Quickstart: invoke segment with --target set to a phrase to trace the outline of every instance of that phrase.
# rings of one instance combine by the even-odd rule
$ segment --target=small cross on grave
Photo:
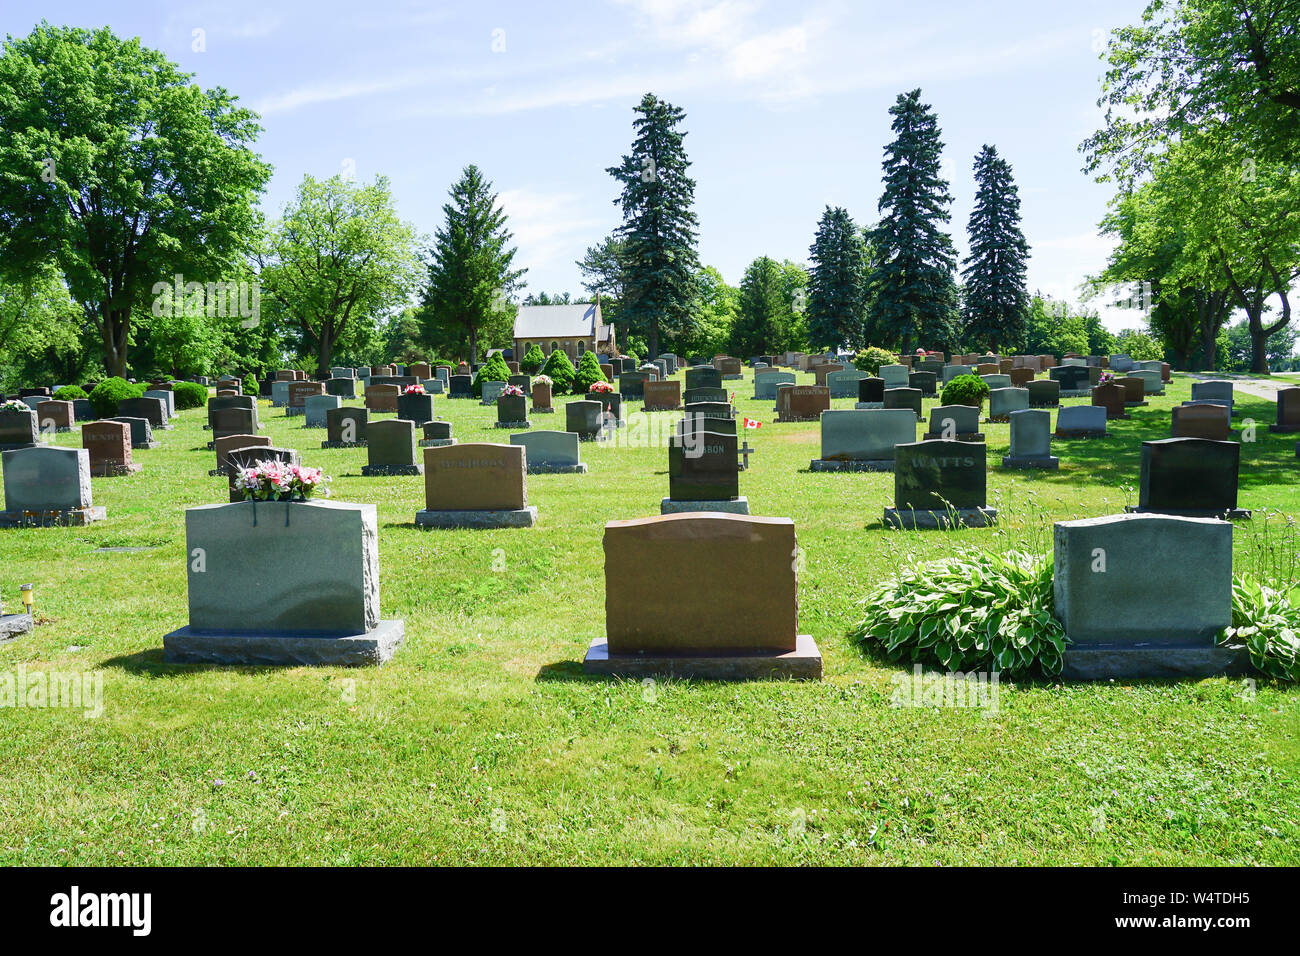
[[[737,452],[743,456],[743,462],[741,465],[740,470],[747,470],[748,466],[748,459],[750,454],[756,454],[756,449],[751,448],[745,440]]]

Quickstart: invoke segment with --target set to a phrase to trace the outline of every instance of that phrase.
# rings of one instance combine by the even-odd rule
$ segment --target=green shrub
[[[256,398],[260,392],[260,385],[256,377],[251,372],[243,378],[241,389],[243,395],[250,395]]]
[[[1060,672],[1066,640],[1063,629],[1054,615],[1052,563],[1050,556],[1037,556],[1015,551],[1001,555],[976,550],[906,568],[874,590],[866,600],[867,614],[849,634],[855,642],[879,644],[891,659],[924,664],[936,664],[955,671],[1001,671],[1013,675],[1025,673],[1037,666],[1046,677]]]
[[[527,351],[519,363],[521,371],[528,374],[537,374],[546,361],[546,357],[538,343],[532,343]]]
[[[111,377],[98,384],[89,396],[94,411],[101,419],[116,416],[118,403],[123,400],[141,397],[145,389],[141,386],[130,383],[120,377]]]
[[[89,398],[84,390],[77,386],[64,386],[56,391],[52,396],[55,400],[66,401],[71,401]]]
[[[572,389],[576,372],[566,353],[557,349],[551,353],[542,369],[542,374],[548,375],[553,381],[552,391],[555,396],[569,393]]]
[[[482,382],[487,381],[494,381],[507,382],[511,373],[500,353],[496,352],[482,366],[474,377],[472,384],[472,389],[474,396],[482,398]]]
[[[176,410],[200,408],[205,406],[208,398],[208,388],[198,383],[186,382],[178,382],[173,384],[172,389]]]
[[[1266,675],[1283,680],[1300,681],[1300,607],[1293,606],[1288,595],[1249,578],[1239,576],[1234,580],[1232,588],[1232,625],[1221,634],[1220,641],[1246,644],[1253,666]]]
[[[599,359],[595,353],[588,351],[583,354],[575,373],[573,385],[574,394],[585,395],[595,382],[606,382],[610,381],[601,370]]]
[[[942,387],[941,400],[941,405],[965,405],[981,408],[990,391],[988,384],[977,375],[968,374],[955,377]]]
[[[858,352],[853,360],[853,364],[858,370],[867,372],[873,376],[878,376],[880,365],[898,364],[897,356],[887,350],[877,347],[870,347],[865,350]]]

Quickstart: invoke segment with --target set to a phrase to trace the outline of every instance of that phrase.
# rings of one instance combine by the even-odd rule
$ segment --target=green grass
[[[540,508],[533,530],[421,531],[412,525],[423,498],[421,478],[360,478],[364,450],[319,450],[323,434],[262,404],[271,437],[332,474],[334,498],[379,506],[382,615],[406,620],[407,643],[387,666],[369,669],[226,669],[164,665],[162,635],[187,623],[183,509],[225,499],[225,479],[210,477],[202,410],[185,412],[157,450],[136,452],[142,474],[94,481],[95,503],[108,507],[108,520],[88,528],[0,532],[0,594],[11,609],[20,583],[36,582],[40,627],[0,649],[0,671],[102,669],[106,713],[96,720],[68,710],[0,709],[0,864],[712,863],[855,864],[1296,864],[1300,859],[1300,688],[1260,679],[1252,699],[1240,681],[1004,685],[998,712],[890,707],[898,667],[859,653],[844,636],[859,617],[858,601],[908,553],[934,557],[968,547],[1049,549],[1053,520],[1112,513],[1136,499],[1140,439],[1168,436],[1169,407],[1190,395],[1183,377],[1104,440],[1053,443],[1062,468],[1054,474],[1001,471],[1009,426],[988,424],[991,499],[1006,515],[1001,527],[952,533],[884,531],[879,522],[894,480],[890,474],[810,474],[807,462],[819,454],[816,424],[774,424],[770,402],[753,402],[750,372],[733,387],[742,413],[765,423],[744,435],[758,451],[740,482],[754,514],[792,516],[804,551],[799,621],[824,652],[826,679],[815,683],[628,682],[584,679],[578,662],[603,627],[602,527],[607,520],[656,514],[667,489],[666,449],[582,446],[589,475],[529,476],[529,501]],[[1243,395],[1237,405],[1262,426],[1242,451],[1241,505],[1298,514],[1295,437],[1268,434],[1273,404]],[[507,441],[478,402],[435,400],[460,440]],[[1235,531],[1238,567],[1257,562],[1264,522],[1258,518]],[[726,568],[738,601],[747,600],[745,567]],[[563,428],[564,413],[534,417],[534,428]],[[145,547],[138,553],[92,553],[100,547]]]

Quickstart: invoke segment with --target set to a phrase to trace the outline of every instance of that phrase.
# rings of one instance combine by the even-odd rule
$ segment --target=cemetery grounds
[[[1190,397],[1190,379],[1181,376],[1102,440],[1052,441],[1060,472],[1002,471],[1009,426],[988,423],[989,502],[1003,513],[999,527],[946,533],[884,531],[879,518],[894,494],[892,473],[812,474],[807,467],[819,454],[818,423],[775,424],[770,401],[752,401],[752,369],[734,389],[738,414],[764,423],[740,434],[757,450],[739,484],[754,514],[793,517],[800,546],[800,628],[820,644],[827,676],[821,682],[626,682],[583,677],[580,659],[604,626],[602,528],[607,520],[655,515],[668,486],[666,447],[582,444],[588,475],[529,475],[528,494],[540,517],[535,529],[422,531],[412,521],[423,504],[423,477],[361,478],[365,449],[320,450],[325,433],[259,403],[267,435],[333,476],[332,497],[378,506],[382,617],[405,619],[406,645],[382,668],[222,668],[163,664],[162,635],[187,623],[184,508],[226,500],[226,478],[211,477],[204,409],[183,411],[158,450],[136,450],[140,475],[94,481],[94,504],[107,507],[107,520],[89,527],[7,530],[0,537],[0,591],[11,603],[21,583],[36,583],[38,628],[0,648],[0,672],[103,672],[103,714],[22,707],[0,710],[0,863],[11,865],[518,864],[1296,865],[1300,856],[1300,688],[1265,679],[1106,683],[1004,682],[992,708],[892,706],[905,669],[848,641],[867,591],[909,557],[938,557],[964,548],[1050,550],[1052,521],[1116,513],[1135,502],[1141,440],[1168,437],[1170,407]],[[1235,570],[1255,568],[1297,550],[1291,520],[1300,512],[1294,435],[1269,434],[1273,403],[1239,393],[1239,411],[1259,423],[1254,442],[1242,444],[1239,504],[1258,513],[1234,529]],[[435,414],[452,421],[458,441],[509,441],[490,406],[436,397]],[[746,601],[746,567],[717,568],[718,601]],[[533,417],[533,428],[564,428],[564,410]],[[1151,562],[1194,563],[1196,554],[1158,553]],[[77,431],[54,438],[58,446],[81,447]],[[1115,607],[1117,617],[1141,617],[1142,607]]]

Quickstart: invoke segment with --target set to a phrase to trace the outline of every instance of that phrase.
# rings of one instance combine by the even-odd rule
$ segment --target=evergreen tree
[[[930,349],[951,339],[957,299],[954,277],[955,255],[950,237],[942,228],[950,219],[948,184],[940,176],[941,139],[936,116],[920,99],[920,89],[899,95],[891,111],[896,139],[885,149],[884,172],[885,188],[878,206],[882,218],[870,237],[879,263],[872,277],[873,319],[881,333],[907,353],[919,342]]]
[[[442,207],[447,220],[436,233],[429,266],[429,280],[422,304],[420,318],[424,342],[440,354],[458,355],[468,353],[471,362],[477,361],[480,338],[509,340],[512,331],[508,328],[513,312],[506,298],[520,285],[519,280],[527,270],[510,268],[517,249],[509,245],[513,235],[506,228],[507,217],[498,204],[491,185],[476,166],[469,165],[451,189],[451,201]]]
[[[1010,165],[999,156],[995,147],[985,144],[973,163],[977,192],[968,225],[970,255],[963,261],[964,301],[966,324],[964,338],[976,347],[990,349],[1018,342],[1024,337],[1029,298],[1026,286],[1026,263],[1029,249],[1020,227],[1020,202]]]
[[[739,314],[732,328],[730,340],[730,352],[739,356],[760,354],[782,342],[781,327],[789,308],[786,298],[786,278],[781,265],[771,258],[765,256],[754,260],[746,270],[739,292]]]
[[[814,349],[835,349],[863,344],[866,277],[866,257],[863,238],[846,209],[827,207],[819,223],[814,243],[810,248],[811,267],[809,279],[806,322],[809,342]]]
[[[620,199],[624,221],[615,234],[622,242],[624,299],[618,316],[628,330],[647,339],[650,359],[658,356],[660,339],[689,334],[695,318],[696,294],[695,276],[699,267],[696,245],[697,220],[692,209],[695,183],[687,173],[689,165],[683,146],[684,133],[677,129],[686,113],[648,93],[636,108],[635,137],[631,153],[623,157],[621,165],[606,170],[623,185]]]

